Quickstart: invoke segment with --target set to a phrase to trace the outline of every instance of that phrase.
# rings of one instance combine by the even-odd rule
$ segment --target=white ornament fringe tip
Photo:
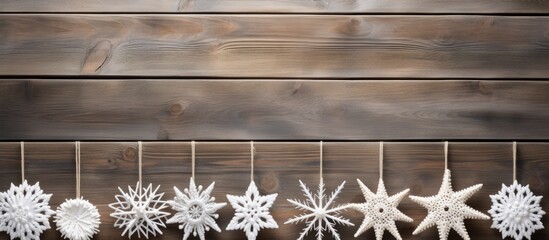
[[[67,200],[58,207],[54,219],[58,229],[61,233],[63,238],[66,238],[72,240],[88,240],[92,238],[94,234],[99,233],[100,215],[97,208],[87,200],[81,198],[71,199]]]

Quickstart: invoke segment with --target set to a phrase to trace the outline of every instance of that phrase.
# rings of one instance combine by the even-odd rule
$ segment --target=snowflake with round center
[[[54,219],[57,225],[57,229],[62,233],[62,237],[74,240],[87,240],[91,239],[93,235],[100,231],[98,229],[100,222],[100,216],[96,207],[88,201],[81,198],[67,200],[58,207]]]
[[[387,230],[398,240],[402,240],[395,223],[395,221],[399,221],[412,222],[413,220],[397,209],[397,207],[401,201],[408,193],[409,189],[403,191],[390,197],[388,195],[383,180],[380,178],[376,195],[371,191],[358,179],[357,180],[359,185],[365,198],[366,202],[358,204],[350,204],[349,207],[355,209],[363,213],[365,217],[360,227],[354,236],[357,237],[369,229],[373,227],[374,229],[377,240],[381,240],[383,237],[384,231]]]
[[[445,240],[447,239],[451,228],[454,229],[463,239],[470,240],[470,238],[464,224],[464,219],[478,219],[489,220],[490,217],[472,208],[465,204],[465,201],[469,199],[475,193],[481,189],[482,184],[478,184],[454,193],[451,184],[451,175],[450,170],[446,169],[444,175],[442,184],[437,195],[425,197],[410,196],[411,200],[419,204],[428,210],[428,214],[424,220],[418,226],[413,233],[415,235],[437,224],[440,239]]]
[[[545,212],[541,209],[540,202],[543,196],[536,196],[529,190],[529,185],[523,186],[514,181],[514,183],[508,187],[503,184],[501,190],[495,195],[490,195],[492,203],[491,209],[489,211],[493,220],[492,228],[498,229],[502,234],[504,238],[509,236],[517,240],[521,240],[524,238],[531,239],[531,235],[537,230],[544,228],[541,219]]]
[[[325,186],[321,177],[317,194],[315,196],[304,183],[300,180],[300,185],[304,194],[307,199],[304,201],[288,199],[288,201],[300,210],[310,212],[304,214],[295,216],[286,221],[285,224],[299,223],[303,221],[306,223],[306,226],[300,234],[298,240],[302,240],[313,228],[316,232],[316,236],[318,240],[322,240],[325,231],[329,231],[336,240],[340,240],[340,237],[334,226],[336,224],[340,224],[348,226],[354,226],[353,223],[339,215],[343,211],[350,206],[348,204],[335,206],[335,201],[343,188],[345,183],[345,180],[328,198],[325,194]]]
[[[246,234],[248,240],[256,240],[258,233],[261,228],[279,228],[276,222],[270,214],[269,210],[275,201],[278,194],[272,194],[264,196],[259,195],[258,190],[254,181],[251,181],[249,186],[244,196],[236,196],[227,194],[227,198],[232,206],[235,210],[235,214],[226,229],[229,230],[237,230],[242,229]]]
[[[190,178],[189,188],[184,189],[184,193],[182,192],[175,186],[174,189],[176,196],[173,201],[167,201],[177,213],[166,222],[169,223],[180,223],[179,229],[183,229],[184,233],[183,240],[186,240],[192,232],[194,236],[199,236],[201,240],[205,240],[205,231],[209,231],[212,227],[215,231],[222,232],[215,220],[220,216],[216,212],[227,204],[225,203],[215,203],[215,198],[211,196],[215,182],[211,184],[206,190],[202,191],[203,187],[200,185],[196,187],[194,180]]]
[[[128,234],[129,239],[135,232],[139,238],[142,236],[148,238],[149,234],[156,236],[157,233],[162,234],[160,227],[166,228],[164,222],[169,214],[169,213],[162,210],[168,207],[167,202],[162,200],[163,193],[157,193],[160,186],[158,186],[154,189],[150,183],[148,187],[139,189],[140,185],[138,182],[134,190],[128,185],[128,194],[119,188],[121,195],[116,195],[115,198],[117,202],[109,204],[109,207],[115,211],[109,215],[117,219],[114,224],[115,227],[124,228],[122,235]]]
[[[0,193],[0,231],[6,231],[12,240],[16,238],[30,240],[38,240],[41,233],[50,228],[49,219],[54,212],[50,209],[49,202],[52,194],[44,194],[38,182],[34,185],[29,185],[26,180],[17,187],[12,183],[10,189],[5,192]]]

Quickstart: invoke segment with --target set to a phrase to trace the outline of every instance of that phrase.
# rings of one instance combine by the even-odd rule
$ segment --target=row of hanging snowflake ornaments
[[[139,181],[135,188],[129,187],[127,193],[119,188],[121,194],[116,196],[116,202],[109,205],[115,212],[110,215],[117,219],[114,225],[124,229],[122,235],[144,237],[155,236],[162,233],[160,228],[166,227],[164,222],[170,214],[164,210],[170,205],[177,213],[166,222],[177,223],[183,231],[183,240],[188,239],[192,235],[204,240],[206,231],[212,230],[221,231],[216,222],[218,216],[217,211],[227,203],[216,203],[215,198],[211,196],[215,183],[211,183],[205,190],[194,183],[194,153],[193,155],[193,176],[190,180],[189,187],[182,192],[174,186],[176,196],[173,201],[162,201],[163,193],[158,193],[159,187],[153,188],[151,184],[144,188]],[[357,210],[364,214],[364,220],[355,235],[357,237],[369,229],[374,229],[377,240],[381,240],[386,229],[397,239],[402,240],[396,226],[395,221],[412,222],[412,219],[396,209],[400,202],[408,193],[408,189],[389,197],[380,174],[378,188],[375,194],[357,178],[366,202],[336,205],[335,201],[344,186],[345,182],[340,185],[328,196],[325,191],[322,175],[322,143],[320,143],[321,151],[321,175],[318,191],[314,195],[305,184],[299,181],[306,200],[287,200],[298,209],[307,212],[287,220],[285,224],[305,222],[305,226],[298,239],[302,239],[310,232],[316,232],[317,239],[322,239],[326,231],[336,239],[341,239],[335,228],[336,224],[354,226],[349,220],[341,216],[342,212],[349,208]],[[41,233],[50,228],[48,219],[54,214],[57,227],[64,238],[75,240],[89,239],[98,232],[99,214],[96,207],[81,197],[67,200],[54,213],[49,206],[50,194],[44,194],[38,183],[30,186],[25,179],[19,187],[12,184],[8,191],[0,193],[0,230],[8,233],[11,239],[38,239]],[[446,167],[441,187],[437,195],[426,197],[410,196],[411,200],[428,209],[428,215],[419,225],[413,233],[415,235],[437,224],[440,239],[446,240],[452,228],[464,239],[470,239],[464,224],[464,219],[490,219],[490,217],[466,205],[465,201],[482,188],[480,184],[456,192],[452,191],[450,171],[447,167],[447,156],[448,144],[445,143],[445,159]],[[492,228],[496,228],[501,232],[504,238],[509,236],[517,240],[525,238],[530,239],[533,231],[544,228],[540,219],[545,213],[540,206],[541,196],[534,196],[527,185],[523,186],[516,181],[509,187],[502,184],[502,189],[495,195],[490,196],[493,204],[489,212],[493,220]],[[252,169],[252,179],[244,196],[226,195],[234,210],[235,214],[226,230],[243,230],[249,240],[256,239],[261,228],[279,228],[269,211],[278,194],[261,196],[254,182]],[[380,142],[380,173],[382,168],[383,144]],[[516,143],[513,143],[514,163],[516,167]],[[79,156],[77,152],[77,170],[79,167]],[[252,145],[252,166],[253,166],[253,142]]]

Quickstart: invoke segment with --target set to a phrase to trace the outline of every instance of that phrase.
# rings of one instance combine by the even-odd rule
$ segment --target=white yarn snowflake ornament
[[[81,197],[74,199],[68,199],[58,207],[54,219],[58,229],[61,233],[63,238],[66,238],[72,240],[89,240],[100,230],[98,229],[100,222],[100,215],[97,208],[87,200],[85,200]]]
[[[410,189],[407,189],[390,197],[388,195],[383,180],[379,178],[377,193],[375,194],[358,179],[356,179],[361,189],[366,201],[365,203],[360,203],[350,204],[349,207],[355,209],[363,213],[365,217],[360,227],[354,236],[357,237],[369,229],[373,227],[374,229],[377,240],[382,240],[385,230],[387,230],[398,240],[403,240],[397,229],[395,221],[399,221],[412,222],[412,219],[401,212],[397,207],[402,200],[408,193]]]
[[[278,195],[277,193],[261,196],[254,181],[251,181],[249,186],[244,196],[236,196],[227,194],[227,198],[232,206],[235,210],[235,214],[226,229],[229,230],[243,230],[246,234],[248,240],[256,240],[259,230],[263,228],[273,229],[279,227],[276,222],[270,214],[269,210],[272,206]]]
[[[340,224],[348,226],[354,226],[353,223],[339,215],[343,211],[350,206],[347,204],[335,206],[335,201],[343,188],[345,183],[345,181],[340,185],[336,189],[328,198],[325,192],[325,186],[321,177],[317,194],[315,196],[304,183],[300,180],[300,185],[304,194],[307,199],[305,201],[288,199],[288,201],[298,209],[310,213],[301,214],[287,220],[284,224],[291,224],[305,222],[306,226],[300,234],[297,240],[302,240],[313,228],[316,232],[316,239],[321,240],[324,235],[324,231],[329,231],[336,240],[340,240],[340,237],[336,229],[334,228],[336,224]]]
[[[425,230],[437,224],[440,240],[447,240],[450,230],[453,229],[465,240],[471,240],[464,224],[464,219],[476,219],[489,220],[490,217],[472,208],[465,204],[465,201],[469,199],[475,193],[481,189],[482,184],[478,184],[467,188],[457,192],[454,192],[451,185],[451,173],[449,169],[446,169],[444,175],[442,184],[437,195],[426,197],[410,196],[411,200],[426,208],[428,210],[428,214],[415,230],[412,235],[416,235]]]
[[[208,188],[202,191],[203,187],[200,185],[196,187],[194,180],[190,178],[189,188],[184,189],[183,193],[175,186],[174,189],[176,196],[173,201],[167,201],[177,213],[166,222],[169,223],[179,223],[179,229],[183,229],[184,233],[183,240],[186,240],[192,232],[194,237],[199,236],[201,240],[205,240],[205,232],[210,230],[211,228],[221,233],[221,230],[215,221],[219,216],[216,212],[227,204],[225,203],[215,203],[215,197],[211,197],[211,194],[214,188],[215,182],[211,183]]]
[[[54,212],[48,204],[52,194],[44,194],[38,183],[30,186],[26,180],[17,187],[12,182],[10,189],[5,192],[0,192],[0,231],[6,231],[11,239],[39,240],[42,233],[46,230],[50,228],[49,219]]]
[[[542,196],[536,196],[529,190],[529,185],[523,186],[514,181],[514,183],[508,187],[503,184],[501,190],[496,195],[490,195],[492,203],[491,209],[488,211],[492,217],[493,221],[491,228],[497,229],[502,233],[502,237],[505,238],[509,236],[517,240],[521,240],[524,238],[531,239],[531,235],[537,230],[545,228],[540,220],[545,213],[541,208],[540,203]]]
[[[135,232],[139,238],[143,236],[148,239],[150,233],[154,236],[158,234],[162,234],[160,227],[166,228],[164,221],[170,214],[164,211],[163,210],[169,206],[166,201],[162,200],[164,193],[157,193],[160,186],[157,186],[154,190],[151,183],[148,187],[139,189],[140,185],[138,181],[134,190],[128,185],[128,193],[124,192],[119,186],[120,195],[116,195],[115,198],[117,202],[109,204],[109,207],[115,211],[109,215],[117,219],[114,224],[115,227],[124,228],[122,235],[128,234],[129,239]]]

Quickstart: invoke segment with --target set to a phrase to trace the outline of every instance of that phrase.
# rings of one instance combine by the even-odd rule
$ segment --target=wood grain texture
[[[46,15],[18,14],[14,15],[0,15],[0,75],[89,75],[251,77],[372,78],[545,78],[549,75],[549,30],[549,17],[461,16],[395,16],[289,15],[82,15]]]
[[[130,13],[135,12],[191,13],[199,12],[222,13],[234,12],[241,13],[354,13],[548,13],[549,5],[548,1],[526,0],[417,0],[413,1],[405,0],[393,0],[389,1],[379,0],[245,0],[119,0],[112,0],[107,3],[100,0],[66,0],[44,1],[22,0],[2,0],[0,4],[0,12],[126,12]]]
[[[295,239],[304,225],[282,225],[288,217],[298,213],[285,199],[290,198],[302,198],[297,180],[302,179],[314,190],[319,179],[319,142],[256,142],[255,169],[255,179],[262,194],[279,193],[271,212],[281,228],[276,230],[261,230],[259,239]],[[83,142],[81,146],[82,172],[82,195],[99,207],[102,222],[99,234],[94,239],[120,239],[121,230],[114,228],[108,204],[112,202],[119,186],[134,185],[138,178],[136,142]],[[502,183],[509,184],[512,180],[512,158],[511,143],[482,142],[450,142],[449,158],[454,190],[460,190],[473,184],[484,183],[483,189],[469,200],[468,204],[486,213],[491,203],[489,197],[500,189]],[[389,194],[393,194],[409,187],[412,194],[422,196],[436,194],[440,185],[444,166],[443,143],[437,142],[411,143],[385,142],[384,179]],[[359,178],[372,189],[377,188],[378,174],[378,142],[324,142],[324,176],[329,191],[345,180],[346,184],[338,203],[365,201],[355,180]],[[243,194],[249,182],[250,166],[249,142],[197,142],[196,175],[198,183],[205,185],[215,180],[216,184],[214,194],[219,202],[227,201],[225,194]],[[73,198],[75,193],[74,174],[74,142],[28,142],[26,146],[26,177],[31,182],[39,181],[45,192],[54,194],[51,203],[55,209],[66,198]],[[190,142],[145,142],[143,146],[143,178],[146,183],[160,184],[167,200],[174,197],[172,186],[187,187],[191,171]],[[530,185],[533,193],[548,196],[549,143],[537,143],[519,142],[518,153],[518,178],[521,183]],[[8,188],[10,182],[19,183],[19,142],[1,142],[0,147],[0,182],[3,191]],[[398,223],[403,239],[415,240],[424,239],[437,239],[437,231],[432,228],[417,236],[412,236],[411,232],[427,214],[426,210],[406,198],[400,205],[401,211],[415,219],[413,223]],[[466,225],[473,239],[494,240],[501,238],[497,230],[490,229],[491,221],[467,220]],[[242,231],[224,231],[220,233],[209,232],[207,239],[245,239]],[[219,226],[224,229],[232,217],[234,211],[229,205],[220,210]],[[182,234],[175,225],[169,225],[163,236],[154,239],[180,239]],[[339,229],[343,239],[351,239],[358,226]],[[359,225],[363,218],[358,212],[348,211],[343,214]],[[41,239],[61,239],[56,231],[48,230]],[[548,239],[548,231],[538,231],[532,239]],[[549,202],[544,199],[541,204],[544,209],[549,209]],[[452,232],[449,240],[461,239],[456,233]],[[374,239],[371,229],[363,238]],[[7,239],[6,233],[0,233],[0,239]],[[545,216],[542,222],[547,226],[549,222]]]
[[[312,80],[162,80],[158,79],[148,80],[67,80],[42,79],[38,80],[0,80],[0,140],[196,140],[235,140],[250,139],[254,140],[317,139],[363,140],[396,139],[549,139],[549,81],[476,81],[466,80],[440,81]]]

